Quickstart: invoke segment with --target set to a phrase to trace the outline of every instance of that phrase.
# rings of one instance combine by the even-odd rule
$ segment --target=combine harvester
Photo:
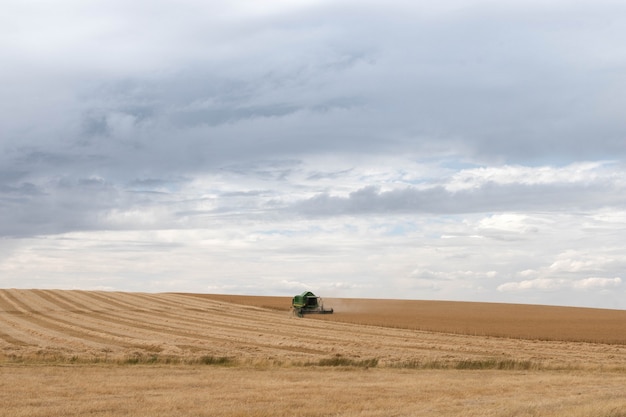
[[[309,291],[306,291],[301,294],[293,297],[292,301],[292,305],[293,311],[298,317],[302,317],[306,314],[332,314],[334,309],[325,309],[323,305],[322,299]]]

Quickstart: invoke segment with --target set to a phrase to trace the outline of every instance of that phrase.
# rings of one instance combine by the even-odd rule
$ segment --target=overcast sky
[[[308,288],[322,296],[508,302],[626,309],[626,4],[621,1],[449,0],[436,1],[136,0],[55,1],[8,0],[0,17],[0,286],[6,288],[95,289],[156,292],[177,291],[291,296]]]

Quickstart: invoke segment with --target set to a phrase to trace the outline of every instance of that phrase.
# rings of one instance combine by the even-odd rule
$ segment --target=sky
[[[60,1],[8,0],[0,17],[0,287],[157,292],[189,292],[287,296],[310,290],[323,297],[382,298],[519,303],[626,309],[626,48],[626,4],[620,1],[508,0],[375,1],[127,0]]]

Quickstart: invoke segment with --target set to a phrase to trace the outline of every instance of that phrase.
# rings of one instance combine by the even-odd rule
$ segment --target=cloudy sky
[[[325,297],[359,297],[508,302],[626,309],[626,11],[623,1],[447,0],[438,1],[134,0],[54,1],[8,0],[0,17],[0,287],[9,288],[95,289],[150,292],[179,291],[290,296],[308,288]]]

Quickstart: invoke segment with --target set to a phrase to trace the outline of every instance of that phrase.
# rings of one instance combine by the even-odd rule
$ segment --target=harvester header
[[[294,313],[301,317],[305,314],[332,314],[334,309],[325,309],[323,305],[322,299],[310,291],[306,291],[301,294],[294,296],[292,300],[292,306]]]

